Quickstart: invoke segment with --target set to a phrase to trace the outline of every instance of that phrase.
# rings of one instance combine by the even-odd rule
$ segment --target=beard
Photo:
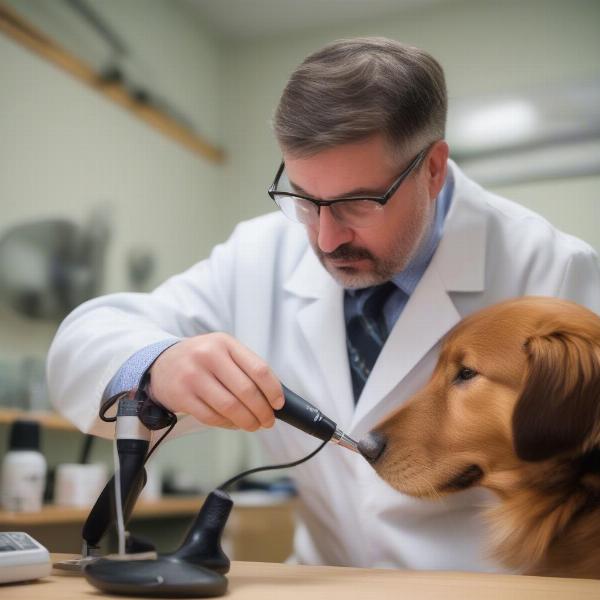
[[[383,256],[376,256],[368,249],[348,243],[340,245],[333,251],[329,253],[323,252],[318,246],[317,239],[309,236],[309,242],[318,259],[331,276],[343,287],[347,289],[360,289],[385,283],[404,270],[416,256],[428,236],[433,224],[433,216],[435,212],[435,201],[428,207],[424,207],[420,210],[413,212],[409,221],[405,222],[404,233],[395,237],[388,252]],[[356,268],[349,265],[341,266],[335,266],[331,261],[336,259],[349,261],[356,260],[370,261],[370,268]]]

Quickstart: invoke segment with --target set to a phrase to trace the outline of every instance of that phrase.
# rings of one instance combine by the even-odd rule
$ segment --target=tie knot
[[[356,322],[360,322],[360,327],[371,329],[372,334],[376,334],[381,340],[380,343],[382,346],[388,332],[384,310],[387,301],[394,292],[398,290],[397,286],[392,282],[388,282],[383,284],[362,289],[357,291],[354,296],[354,316],[350,318],[349,323],[354,328]]]
[[[366,297],[364,301],[362,313],[366,318],[379,320],[382,316],[383,309],[388,299],[397,288],[397,286],[391,281],[380,285],[365,289],[363,292]]]

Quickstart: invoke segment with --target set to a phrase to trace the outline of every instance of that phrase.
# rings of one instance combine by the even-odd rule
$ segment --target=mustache
[[[367,249],[353,246],[349,244],[343,244],[330,253],[325,253],[319,250],[319,253],[322,258],[350,260],[374,259],[373,255]]]

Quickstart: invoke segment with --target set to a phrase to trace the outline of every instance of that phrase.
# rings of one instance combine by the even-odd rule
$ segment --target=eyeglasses
[[[285,164],[282,160],[273,182],[268,189],[268,194],[287,217],[293,221],[307,225],[315,225],[318,221],[321,207],[329,207],[333,217],[340,225],[355,228],[369,227],[376,223],[383,211],[384,207],[405,180],[422,162],[431,146],[428,146],[419,152],[406,168],[394,181],[383,196],[350,196],[327,200],[320,200],[285,189],[291,190],[291,185],[284,172]]]

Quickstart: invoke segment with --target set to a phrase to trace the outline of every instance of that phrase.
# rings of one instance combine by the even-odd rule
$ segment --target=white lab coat
[[[358,439],[424,384],[433,370],[440,338],[464,316],[484,306],[510,297],[531,294],[570,298],[600,313],[600,271],[596,255],[586,244],[553,228],[548,222],[520,206],[486,192],[451,163],[449,172],[455,181],[454,195],[441,241],[433,259],[392,330],[355,409],[345,343],[342,290],[319,263],[307,243],[304,230],[276,212],[239,225],[226,243],[216,247],[209,259],[170,279],[149,295],[126,293],[95,299],[76,309],[63,323],[50,350],[48,365],[49,384],[54,406],[83,430],[112,437],[112,427],[97,420],[99,401],[108,382],[131,354],[148,344],[172,336],[185,337],[211,331],[227,331],[264,358],[287,386],[318,406],[346,432]],[[296,533],[295,554],[300,563],[426,569],[491,570],[500,568],[485,559],[485,529],[480,520],[480,505],[490,499],[482,489],[467,490],[437,502],[414,499],[400,494],[383,482],[360,456],[330,444],[317,457],[293,470],[299,490],[301,523]],[[272,430],[257,431],[273,461],[292,461],[315,449],[317,441],[279,421]],[[180,432],[196,423],[188,416],[177,426]]]

